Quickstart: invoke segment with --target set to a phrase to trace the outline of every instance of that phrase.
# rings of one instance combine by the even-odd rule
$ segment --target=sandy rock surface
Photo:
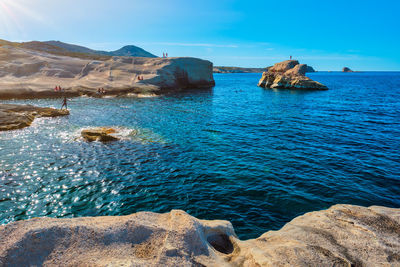
[[[301,64],[296,60],[287,60],[282,62],[277,63],[272,67],[268,69],[268,71],[264,72],[258,84],[258,86],[265,88],[278,89],[292,89],[315,90],[327,90],[328,88],[324,85],[309,78],[304,75],[308,72],[311,72],[313,69],[305,64]]]
[[[161,93],[189,88],[210,87],[214,85],[212,66],[211,62],[195,58],[152,58],[130,57],[115,57],[105,60],[93,60],[49,54],[43,52],[7,46],[1,46],[0,51],[0,99],[22,98],[57,97],[65,94],[69,96],[90,95],[95,96],[98,88],[104,88],[107,95],[118,95],[130,93],[145,94]],[[57,85],[65,89],[62,93],[54,90]]]
[[[25,221],[20,221],[0,226],[0,266],[191,266],[400,266],[400,210],[375,206],[367,208],[349,205],[336,205],[327,210],[312,212],[296,218],[287,224],[280,231],[269,231],[258,238],[244,241],[238,239],[231,224],[227,221],[209,221],[197,219],[180,210],[176,210],[163,214],[140,212],[127,216],[111,217],[93,217],[65,219],[37,218]]]
[[[69,111],[65,109],[62,110],[50,108],[37,107],[29,105],[0,104],[0,131],[12,130],[17,129],[23,128],[31,125],[31,124],[36,117],[49,117],[64,116],[69,114]]]

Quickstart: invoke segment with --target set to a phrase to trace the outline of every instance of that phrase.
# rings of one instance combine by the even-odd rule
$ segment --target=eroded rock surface
[[[310,67],[305,64],[301,64],[296,60],[288,60],[281,62],[277,63],[272,67],[269,68],[268,71],[264,72],[258,84],[258,86],[266,88],[279,89],[297,89],[320,90],[327,90],[328,88],[324,85],[309,78],[305,76],[306,73],[311,71]]]
[[[0,105],[0,131],[13,130],[23,128],[31,125],[31,124],[36,117],[49,117],[64,116],[69,114],[69,111],[65,109],[61,110],[52,108],[37,107],[29,105],[2,104],[1,104]]]
[[[143,94],[160,94],[171,91],[183,90],[187,88],[210,87],[215,84],[213,77],[212,62],[195,58],[155,58],[133,57],[113,57],[102,60],[97,60],[49,54],[45,52],[7,46],[0,46],[0,99],[21,98],[61,97],[60,92],[54,91],[55,86],[60,86],[66,90],[61,94],[69,96],[90,95],[95,96],[98,88],[104,88],[107,95],[121,95],[130,93]]]
[[[164,266],[400,266],[400,209],[396,209],[374,206],[368,208],[349,205],[336,205],[327,210],[312,212],[296,218],[287,224],[280,231],[270,231],[255,239],[244,241],[238,239],[231,224],[227,221],[209,221],[196,219],[183,211],[176,210],[163,214],[141,212],[127,216],[111,217],[94,217],[65,219],[37,218],[25,221],[20,221],[0,226],[0,266]]]

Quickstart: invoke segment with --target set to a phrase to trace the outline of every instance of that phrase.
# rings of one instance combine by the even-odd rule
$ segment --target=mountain
[[[124,56],[143,57],[152,57],[152,58],[156,57],[156,56],[150,53],[139,47],[132,45],[127,45],[129,46],[125,46],[118,50],[111,52],[107,52],[108,55],[117,56]]]

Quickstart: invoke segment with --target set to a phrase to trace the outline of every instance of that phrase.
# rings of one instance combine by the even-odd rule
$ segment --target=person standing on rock
[[[64,96],[63,103],[61,108],[62,110],[65,105],[65,109],[67,109],[68,111],[67,104],[67,98],[68,97]]]

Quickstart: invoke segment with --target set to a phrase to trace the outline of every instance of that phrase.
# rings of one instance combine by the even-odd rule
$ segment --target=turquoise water
[[[76,98],[69,103],[71,115],[67,117],[37,119],[31,127],[20,130],[0,133],[0,223],[42,216],[67,217],[129,214],[139,211],[167,212],[172,209],[182,209],[194,216],[204,219],[226,219],[232,222],[240,238],[255,238],[267,230],[278,229],[295,217],[309,211],[323,209],[338,203],[400,207],[400,73],[388,73],[314,73],[309,76],[327,85],[330,91],[314,91],[266,90],[256,86],[261,74],[215,74],[216,87],[206,90],[197,90],[153,98],[112,98],[108,99]],[[121,126],[125,135],[123,141],[111,143],[86,143],[78,139],[80,130],[92,126]],[[2,101],[9,103],[28,103],[41,106],[60,107],[61,100],[43,99],[37,100]]]

